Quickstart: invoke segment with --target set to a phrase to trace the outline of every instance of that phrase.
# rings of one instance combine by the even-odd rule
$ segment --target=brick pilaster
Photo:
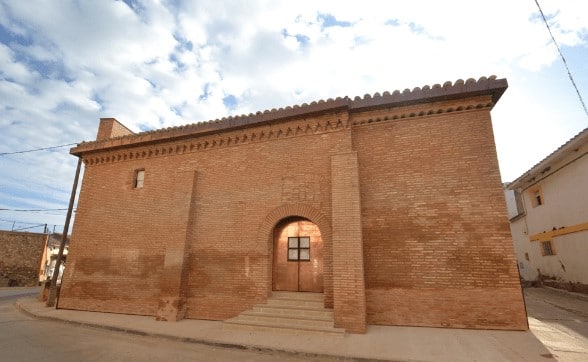
[[[185,183],[185,187],[181,188],[183,192],[176,196],[173,209],[178,218],[185,218],[177,225],[182,225],[175,238],[171,236],[165,247],[165,253],[164,264],[160,282],[160,293],[157,311],[156,315],[156,319],[162,321],[177,321],[184,318],[186,310],[186,304],[185,295],[187,280],[187,267],[186,262],[194,219],[195,212],[194,207],[194,198],[196,191],[196,171],[178,171],[175,176],[178,182]]]
[[[364,275],[360,195],[357,156],[356,152],[348,152],[331,156],[332,198],[332,234],[333,256],[333,289],[335,326],[343,328],[350,332],[359,333],[366,333],[366,305]]]

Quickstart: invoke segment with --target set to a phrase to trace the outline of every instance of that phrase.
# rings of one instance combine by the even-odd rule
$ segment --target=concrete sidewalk
[[[59,321],[80,325],[189,342],[245,349],[254,349],[294,353],[301,356],[329,356],[353,359],[407,361],[527,361],[548,360],[553,357],[543,344],[529,331],[500,331],[407,327],[369,326],[366,335],[348,334],[341,336],[278,332],[270,332],[228,328],[220,321],[182,320],[178,322],[158,322],[152,317],[68,310],[48,308],[34,297],[17,299],[16,305],[21,311],[39,319]]]

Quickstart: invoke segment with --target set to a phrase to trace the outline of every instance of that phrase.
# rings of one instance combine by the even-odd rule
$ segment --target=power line
[[[572,75],[568,66],[565,58],[561,51],[559,46],[554,37],[550,27],[544,14],[538,1],[539,0],[534,0],[537,6],[547,28],[550,35],[554,43],[563,62],[568,74],[570,80],[578,96],[584,110],[584,111],[588,117],[588,110],[580,93]]]
[[[41,227],[45,227],[48,225],[46,224],[38,224],[34,226],[19,228],[11,230],[14,231],[18,231],[31,229]]]
[[[38,222],[29,222],[21,221],[10,219],[6,219],[0,218],[0,222],[6,222],[23,224],[34,225],[38,224]]]
[[[75,145],[78,143],[69,143],[71,144],[67,144],[54,146],[49,147],[32,149],[20,151],[10,152],[0,153],[0,156],[7,155],[15,154],[19,154],[31,152],[47,150],[65,147]]]

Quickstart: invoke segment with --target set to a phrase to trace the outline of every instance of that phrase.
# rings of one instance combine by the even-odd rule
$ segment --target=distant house
[[[538,281],[548,285],[588,294],[588,158],[588,127],[507,186],[506,195],[513,239],[521,278],[528,282]]]
[[[48,236],[41,260],[39,275],[39,283],[41,283],[52,278],[53,272],[54,270],[61,241],[61,234],[55,234],[55,233]],[[62,275],[65,263],[68,252],[69,242],[69,238],[67,239],[63,254],[63,258],[60,270]]]

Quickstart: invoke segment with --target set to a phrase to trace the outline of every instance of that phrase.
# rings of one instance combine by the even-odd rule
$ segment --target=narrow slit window
[[[137,170],[135,171],[134,182],[133,187],[136,189],[143,188],[144,184],[145,170],[143,169],[139,170]]]
[[[539,206],[542,205],[543,202],[542,201],[541,195],[538,190],[533,193],[533,197],[535,206]]]
[[[536,207],[540,206],[544,204],[544,201],[541,188],[537,187],[529,191],[529,195],[531,200],[532,207]]]
[[[288,261],[310,261],[310,237],[288,237]]]

